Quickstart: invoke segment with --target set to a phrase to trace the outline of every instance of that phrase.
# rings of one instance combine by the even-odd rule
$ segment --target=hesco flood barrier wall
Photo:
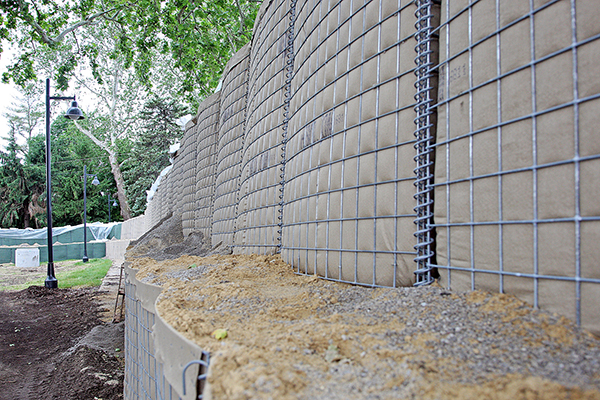
[[[133,269],[126,263],[124,267],[125,277],[125,366],[124,399],[199,399],[198,393],[203,391],[208,365],[208,354],[174,330],[158,315],[155,307],[156,301],[162,290],[159,286],[142,282],[135,277],[137,270]]]
[[[480,289],[514,294],[532,305],[562,314],[595,333],[600,333],[600,271],[598,267],[600,231],[600,141],[597,133],[600,117],[600,25],[595,22],[597,3],[593,0],[379,0],[265,0],[258,14],[252,41],[233,57],[225,69],[221,91],[205,101],[188,127],[171,170],[164,178],[146,212],[151,226],[170,213],[182,213],[187,234],[193,228],[209,233],[214,245],[222,242],[233,247],[235,253],[279,253],[300,274],[316,274],[327,279],[371,286],[394,287],[438,283],[454,290]]]
[[[595,130],[600,93],[597,77],[600,29],[589,16],[594,7],[593,0],[527,2],[482,0],[478,1],[285,1],[264,1],[255,24],[253,40],[231,59],[223,75],[221,91],[207,99],[189,124],[174,163],[147,208],[151,226],[170,212],[182,213],[185,234],[200,229],[214,242],[233,246],[235,253],[280,253],[299,273],[318,274],[324,278],[372,286],[403,286],[429,284],[439,275],[440,283],[455,289],[483,289],[512,293],[536,305],[565,315],[592,329],[600,330],[598,311],[600,272],[594,261],[599,259],[600,213],[596,201],[600,146]],[[559,301],[551,294],[558,290],[567,297]]]

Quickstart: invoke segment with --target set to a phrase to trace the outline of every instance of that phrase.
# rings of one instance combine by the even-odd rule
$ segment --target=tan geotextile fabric
[[[278,251],[279,239],[279,221],[281,177],[282,145],[284,130],[285,78],[287,30],[289,26],[289,0],[284,0],[279,2],[263,3],[255,30],[250,49],[250,67],[246,125],[238,199],[238,213],[236,219],[236,231],[234,237],[234,253],[246,253],[270,254]]]
[[[185,400],[191,400],[196,398],[196,385],[199,368],[198,364],[192,364],[185,371],[185,377],[183,374],[185,366],[191,361],[199,361],[202,357],[202,349],[176,331],[156,312],[156,302],[163,289],[159,286],[145,283],[135,278],[138,270],[125,266],[126,281],[134,287],[134,301],[140,302],[141,308],[136,308],[138,313],[144,312],[150,314],[152,318],[144,318],[140,315],[134,315],[129,321],[145,319],[146,328],[152,331],[147,333],[141,326],[136,330],[139,334],[129,338],[129,340],[137,340],[138,347],[149,352],[157,361],[141,352],[127,355],[141,368],[142,374],[147,373],[151,379],[139,379],[145,386],[143,390],[154,398],[167,395],[167,387],[161,383],[160,387],[164,391],[159,395],[156,391],[155,381],[163,382],[165,379],[170,389],[174,390],[178,397]],[[183,389],[183,378],[186,384],[185,396]]]
[[[198,130],[199,124],[191,124],[188,122],[186,130],[181,142],[180,154],[182,173],[182,183],[180,198],[176,207],[177,210],[181,210],[182,216],[182,222],[183,232],[186,237],[194,228],[195,224],[196,192],[196,142],[198,135]]]
[[[190,141],[188,139],[192,131],[188,131],[184,136],[180,142],[180,147],[175,156],[173,164],[173,173],[170,177],[170,182],[172,185],[172,190],[169,190],[169,195],[171,199],[170,205],[173,210],[181,210],[183,206],[183,201],[186,166],[186,156],[191,150],[185,147],[185,143]]]
[[[411,285],[414,280],[414,176],[414,57],[415,6],[413,2],[385,1],[377,2],[339,2],[331,9],[328,1],[298,2],[294,47],[296,54],[290,111],[289,138],[287,147],[284,222],[282,257],[301,272],[314,273],[334,279],[370,285],[399,286]]]
[[[215,183],[214,206],[212,221],[212,245],[215,246],[220,243],[233,246],[234,231],[237,208],[237,198],[243,146],[246,106],[246,98],[248,87],[248,68],[250,43],[248,43],[232,57],[225,68],[221,93],[219,133],[217,149],[217,159]]]
[[[210,237],[212,220],[213,200],[215,185],[216,161],[218,135],[219,117],[220,91],[204,100],[200,106],[197,121],[196,159],[195,182],[195,222],[194,229],[201,232],[208,238]]]
[[[154,322],[154,316],[156,312],[155,303],[157,297],[162,289],[158,286],[146,285],[140,286],[135,276],[137,270],[131,269],[127,261],[124,267],[126,286],[126,301],[128,302],[127,311],[131,316],[127,318],[126,331],[127,340],[125,342],[126,365],[125,382],[125,399],[132,399],[141,393],[146,393],[153,398],[157,398],[156,385],[156,363],[154,358],[156,353],[155,343],[152,333]]]
[[[600,332],[600,284],[576,282],[576,278],[599,279],[600,239],[599,202],[600,142],[598,138],[600,100],[592,98],[600,93],[600,41],[597,37],[600,27],[592,15],[597,15],[598,5],[595,0],[576,0],[572,9],[569,1],[534,1],[531,11],[529,3],[516,0],[500,2],[498,12],[494,1],[481,1],[468,8],[468,1],[444,0],[441,5],[440,54],[440,77],[435,177],[435,223],[441,225],[437,230],[437,264],[461,268],[467,271],[441,270],[443,284],[458,290],[479,289],[505,292],[575,320],[579,311],[582,325],[596,333]],[[493,273],[472,272],[468,269],[488,270]]]

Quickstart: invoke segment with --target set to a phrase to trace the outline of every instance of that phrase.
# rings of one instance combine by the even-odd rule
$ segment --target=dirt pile
[[[0,399],[12,400],[81,399],[119,399],[123,397],[123,325],[107,325],[101,320],[96,288],[76,289],[50,289],[43,287],[33,286],[19,292],[0,292]]]
[[[231,249],[226,246],[218,246],[211,248],[209,239],[200,231],[194,231],[184,238],[182,225],[181,214],[173,214],[168,216],[161,221],[154,227],[136,241],[132,241],[126,254],[126,258],[131,258],[148,257],[158,261],[174,259],[184,255],[195,256],[205,256],[209,254],[231,254]]]
[[[418,288],[372,289],[323,280],[313,276],[298,276],[277,256],[230,256],[186,257],[158,262],[147,257],[134,260],[132,267],[140,270],[135,277],[164,287],[157,304],[158,313],[183,335],[211,353],[208,386],[213,399],[439,399],[600,399],[600,341],[563,318],[535,309],[511,296],[479,292],[455,293],[436,287]],[[215,329],[227,329],[227,338],[220,340],[214,339]]]

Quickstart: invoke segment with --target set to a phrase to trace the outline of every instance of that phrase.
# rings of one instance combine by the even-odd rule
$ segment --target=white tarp
[[[0,243],[3,238],[28,240],[33,239],[47,239],[47,228],[35,229],[18,229],[13,228],[9,229],[0,229]],[[112,223],[108,224],[100,223],[91,223],[86,225],[90,230],[95,240],[103,240],[108,239],[113,227],[120,223]],[[57,236],[83,227],[83,224],[75,226],[53,227],[52,232],[52,237]]]

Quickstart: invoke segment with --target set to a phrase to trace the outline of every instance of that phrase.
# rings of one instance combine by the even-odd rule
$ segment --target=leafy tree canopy
[[[261,0],[168,0],[164,1],[142,0],[131,2],[124,0],[45,0],[41,2],[32,0],[0,0],[0,37],[18,46],[19,53],[16,60],[2,75],[3,82],[13,81],[21,86],[37,77],[32,55],[42,46],[55,48],[61,45],[67,37],[77,39],[82,27],[94,25],[113,24],[119,28],[114,34],[118,43],[117,52],[126,59],[126,67],[133,66],[141,82],[148,86],[152,86],[152,53],[156,51],[172,57],[176,67],[181,73],[182,93],[189,94],[199,90],[201,98],[211,93],[217,84],[225,64],[234,53],[250,40],[254,21]],[[86,63],[95,71],[99,48],[93,45],[84,44],[70,48],[70,55],[56,60],[54,78],[60,90],[67,89],[70,75],[79,64]],[[195,98],[192,105],[196,107],[199,99]]]

